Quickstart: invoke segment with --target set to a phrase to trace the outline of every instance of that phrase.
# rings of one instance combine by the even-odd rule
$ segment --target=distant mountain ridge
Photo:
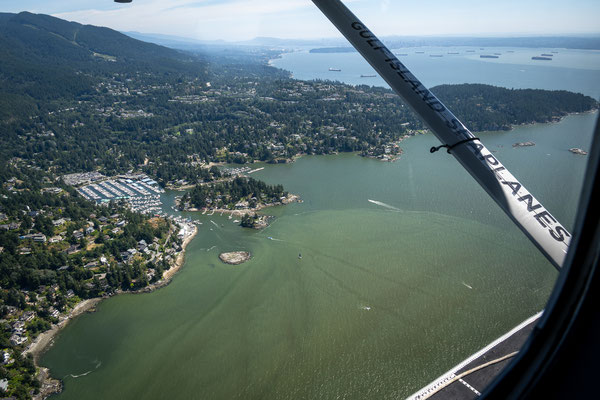
[[[380,38],[389,48],[431,46],[441,46],[508,47],[553,48],[562,48],[592,50],[600,50],[600,34],[596,35],[564,35],[542,36],[494,37],[440,36],[381,36]],[[231,47],[236,46],[287,48],[297,46],[309,46],[318,48],[320,52],[327,52],[326,48],[342,49],[346,52],[355,51],[344,38],[300,39],[286,39],[270,37],[257,37],[253,39],[243,41],[199,40],[191,38],[151,33],[129,32],[123,32],[134,38],[178,49],[191,49],[202,46],[208,47],[213,46]]]
[[[141,42],[108,28],[70,22],[47,15],[24,12],[17,14],[3,14],[0,18],[0,34],[4,40],[10,41],[22,55],[34,56],[42,54],[47,62],[50,55],[50,60],[65,57],[82,61],[92,61],[94,53],[104,54],[125,60],[131,59],[147,61],[168,58],[183,59],[182,53],[154,44]],[[65,46],[69,42],[72,46]]]
[[[0,53],[2,57],[0,64],[0,117],[9,115],[13,111],[22,110],[24,105],[36,108],[45,101],[68,96],[77,96],[88,93],[92,90],[98,76],[133,70],[167,74],[174,72],[188,72],[199,76],[204,70],[205,63],[182,52],[154,44],[140,41],[108,28],[70,22],[46,15],[24,12],[17,14],[0,13]]]

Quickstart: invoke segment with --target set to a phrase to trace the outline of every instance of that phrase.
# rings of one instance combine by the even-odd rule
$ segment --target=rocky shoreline
[[[41,333],[26,349],[23,354],[32,354],[34,363],[38,371],[37,379],[41,382],[40,392],[32,397],[35,400],[43,400],[54,394],[62,392],[62,381],[52,378],[49,368],[39,366],[39,360],[41,356],[53,343],[55,337],[71,320],[85,312],[95,312],[97,304],[109,296],[94,298],[84,300],[75,305],[72,309],[47,331]],[[178,255],[176,260],[170,269],[164,272],[162,279],[144,288],[134,292],[118,292],[115,294],[124,293],[147,293],[168,285],[171,281],[173,277],[182,267],[184,263],[186,247],[196,235],[198,231],[197,227],[193,225],[193,230],[184,238],[181,251]]]

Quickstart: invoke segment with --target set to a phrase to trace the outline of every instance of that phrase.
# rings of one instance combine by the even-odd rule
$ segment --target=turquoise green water
[[[60,399],[300,399],[379,399],[405,397],[543,307],[558,274],[451,157],[444,153],[429,154],[428,150],[437,140],[428,134],[404,141],[405,154],[396,163],[384,163],[351,154],[301,158],[295,164],[268,166],[253,176],[283,185],[303,197],[304,202],[268,210],[278,218],[265,231],[243,230],[225,216],[195,216],[203,222],[196,237],[189,246],[184,267],[169,286],[150,294],[117,296],[101,303],[96,313],[83,315],[69,324],[40,362],[66,383]],[[564,225],[571,227],[587,158],[570,154],[568,147],[588,148],[596,114],[569,117],[557,124],[521,127],[511,132],[482,134],[482,140]],[[233,250],[250,250],[254,257],[244,265],[230,266],[220,263],[218,253]],[[535,147],[512,148],[512,143],[527,140],[537,142]]]

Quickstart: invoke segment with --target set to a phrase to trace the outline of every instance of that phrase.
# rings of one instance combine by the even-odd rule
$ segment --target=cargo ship
[[[340,72],[341,70],[342,69],[330,67],[329,70],[329,71]]]
[[[539,56],[534,56],[530,59],[535,60],[552,60],[552,58],[551,57]]]
[[[480,58],[489,58],[496,59],[500,57],[497,55],[480,55]]]

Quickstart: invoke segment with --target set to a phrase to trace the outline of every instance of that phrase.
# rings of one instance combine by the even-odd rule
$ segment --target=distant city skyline
[[[285,0],[276,2],[268,0],[135,0],[129,4],[118,4],[111,0],[59,0],[51,2],[39,0],[23,0],[2,5],[0,12],[14,12],[27,11],[52,15],[56,17],[85,24],[104,26],[121,31],[131,31],[178,36],[201,40],[216,40],[239,41],[252,39],[256,37],[272,37],[294,39],[336,38],[341,36],[318,10],[310,0]],[[425,3],[384,0],[346,0],[346,4],[378,35],[423,36],[443,35],[460,36],[492,36],[600,34],[600,2],[596,0],[576,0],[568,2],[555,0],[537,0],[533,1],[513,0],[486,2],[470,0],[431,0]]]

